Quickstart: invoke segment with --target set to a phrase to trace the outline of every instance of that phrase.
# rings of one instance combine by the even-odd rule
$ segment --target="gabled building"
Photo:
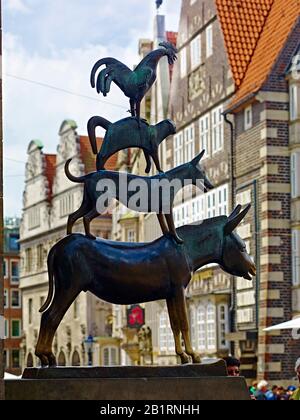
[[[20,287],[22,291],[23,323],[23,366],[34,366],[38,363],[34,354],[40,326],[40,317],[39,310],[48,295],[48,283],[47,256],[52,246],[66,235],[66,226],[68,215],[78,209],[82,201],[83,186],[71,183],[65,176],[64,167],[66,160],[72,158],[72,171],[76,176],[95,171],[95,157],[91,150],[88,137],[78,135],[75,121],[66,120],[62,124],[59,131],[59,142],[56,155],[45,154],[42,142],[37,140],[30,142],[28,149],[28,160],[26,166],[26,179],[25,184],[23,214],[20,232],[21,256],[21,270]],[[112,307],[88,293],[80,295],[67,313],[60,326],[54,340],[54,350],[60,366],[70,365],[75,366],[84,365],[92,363],[91,358],[87,353],[84,344],[88,337],[96,338],[109,336],[111,328],[109,322]],[[95,235],[107,239],[111,237],[111,215],[98,217],[93,223],[92,230]],[[93,361],[96,365],[102,364],[107,354],[107,349],[95,344],[94,348]],[[74,227],[74,232],[83,232],[82,219]],[[108,168],[115,169],[117,157],[113,157],[108,163]],[[98,139],[99,147],[102,139]],[[117,358],[114,363],[119,363]]]

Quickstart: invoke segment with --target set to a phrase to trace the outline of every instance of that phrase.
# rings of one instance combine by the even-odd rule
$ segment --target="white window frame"
[[[28,210],[28,224],[29,230],[32,230],[40,227],[41,223],[41,213],[40,208],[41,207],[37,206],[32,208]]]
[[[220,304],[218,307],[218,326],[219,330],[218,333],[219,349],[228,349],[229,347],[229,343],[226,339],[226,334],[230,333],[229,332],[229,322],[228,305],[226,304]],[[222,319],[222,313],[224,310],[224,319]],[[225,341],[225,344],[223,344],[223,341]]]
[[[197,323],[197,349],[200,351],[205,351],[207,348],[207,341],[206,320],[207,316],[206,311],[206,307],[202,304],[200,304],[197,309],[196,319]]]
[[[291,153],[291,196],[292,198],[296,198],[300,197],[300,151],[296,152]]]
[[[199,123],[199,135],[200,147],[200,151],[205,150],[206,152],[204,158],[205,159],[209,157],[211,152],[211,141],[210,120],[210,115],[209,113],[200,118]]]
[[[132,243],[136,242],[136,231],[133,229],[127,229],[126,233],[127,241],[127,242]]]
[[[297,120],[298,116],[298,86],[294,84],[290,85],[290,120],[293,121]]]
[[[11,308],[14,309],[21,309],[21,295],[20,290],[15,289],[11,289],[10,293],[11,301]],[[18,305],[16,306],[13,305],[13,294],[16,293],[18,294]]]
[[[19,284],[20,274],[20,261],[15,259],[12,259],[10,262],[10,279],[12,284]],[[17,263],[18,265],[19,273],[18,277],[13,277],[13,272],[12,267],[13,263]]]
[[[211,124],[212,130],[212,153],[215,154],[223,150],[224,144],[224,121],[222,113],[223,113],[223,105],[221,105],[213,110],[211,115],[212,121],[212,126]]]
[[[10,328],[9,321],[10,320],[6,319],[4,321],[5,325],[4,323],[4,338],[7,339],[10,337]]]
[[[3,260],[3,276],[5,279],[9,278],[9,274],[8,269],[9,266],[8,261],[5,257]]]
[[[187,61],[187,49],[185,46],[180,52],[180,74],[181,78],[182,78],[186,77],[188,72]]]
[[[107,346],[103,348],[103,362],[104,366],[110,366],[115,367],[113,366],[118,366],[119,362],[118,348],[115,346]],[[105,363],[105,357],[106,359],[105,352],[108,352],[108,363]],[[112,354],[115,353],[114,355]]]
[[[8,299],[10,299],[9,295],[9,291],[6,287],[4,290],[4,309],[9,309],[10,305],[10,300]],[[6,305],[5,303],[6,300]]]
[[[184,162],[184,134],[182,131],[175,135],[174,142],[174,163],[175,167],[182,165]]]
[[[250,106],[246,107],[244,111],[244,124],[245,130],[248,130],[252,128],[253,126],[253,108],[251,104]]]
[[[197,348],[197,337],[196,318],[196,310],[195,306],[191,306],[190,311],[190,324],[191,336],[192,346],[195,348]]]
[[[212,24],[208,26],[206,30],[206,58],[208,58],[212,56],[213,54],[213,26]]]
[[[201,42],[201,37],[200,33],[197,37],[192,40],[190,44],[191,62],[191,70],[197,69],[196,68],[200,65],[202,61]]]
[[[292,274],[293,286],[299,286],[300,284],[300,230],[292,230]]]
[[[168,312],[165,308],[160,314],[159,319],[159,347],[161,352],[169,352],[174,350],[174,340],[172,331],[170,325]]]
[[[185,155],[185,159],[183,159],[187,162],[191,162],[194,159],[195,155],[195,128],[194,124],[191,124],[191,125],[184,129],[184,141]]]
[[[214,304],[210,303],[207,306],[206,318],[207,342],[207,350],[211,352],[215,352],[217,348],[217,341],[216,326],[217,328],[216,321],[216,307]]]
[[[12,319],[11,322],[11,326],[10,324],[11,330],[11,338],[21,338],[22,332],[22,327],[21,320],[19,319]],[[13,333],[13,322],[18,322],[20,327],[19,330],[19,336],[14,336]]]

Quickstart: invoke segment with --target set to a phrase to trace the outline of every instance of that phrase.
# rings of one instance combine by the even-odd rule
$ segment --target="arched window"
[[[77,350],[75,351],[74,352],[72,358],[72,365],[73,367],[77,367],[81,366],[81,363],[79,354]]]
[[[103,349],[103,362],[104,366],[117,366],[118,364],[118,349],[115,347],[107,347]]]
[[[207,307],[207,349],[210,351],[216,351],[216,310],[215,306],[211,303],[209,303]]]
[[[62,367],[65,366],[66,366],[66,359],[65,355],[63,351],[61,351],[58,358],[58,366]]]
[[[27,359],[26,367],[27,366],[29,368],[35,367],[34,366],[34,362],[32,353],[29,353]]]
[[[229,344],[227,340],[226,339],[226,333],[227,335],[229,331],[228,314],[228,306],[225,304],[223,304],[218,306],[218,316],[219,336],[219,348],[222,349],[227,349]]]
[[[207,342],[206,337],[206,311],[204,306],[203,305],[199,305],[197,309],[197,349],[203,351],[206,349]]]

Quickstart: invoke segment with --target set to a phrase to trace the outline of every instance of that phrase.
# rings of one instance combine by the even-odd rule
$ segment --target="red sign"
[[[145,311],[141,306],[137,305],[132,305],[127,311],[127,326],[130,328],[134,328],[139,329],[143,326],[145,325]]]

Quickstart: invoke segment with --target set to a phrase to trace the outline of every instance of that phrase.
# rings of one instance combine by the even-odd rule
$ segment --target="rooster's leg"
[[[135,100],[131,99],[130,100],[130,110],[132,117],[135,117],[136,115],[135,104]]]

